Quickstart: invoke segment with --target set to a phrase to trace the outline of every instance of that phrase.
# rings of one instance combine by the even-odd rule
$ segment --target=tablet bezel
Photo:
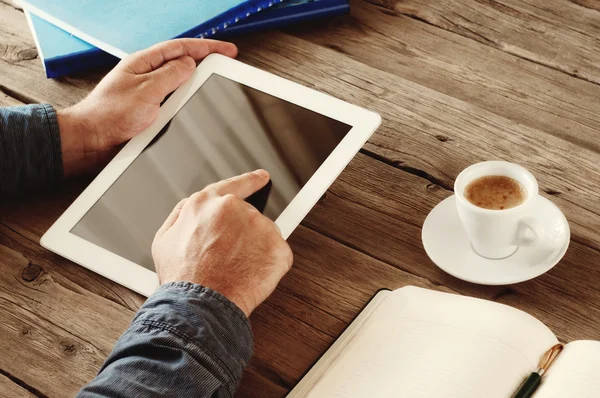
[[[275,221],[285,239],[289,236],[343,170],[380,124],[382,118],[377,114],[240,62],[218,54],[212,54],[202,61],[190,79],[170,96],[161,108],[155,121],[145,130],[129,142],[59,218],[40,240],[42,246],[101,275],[145,296],[149,296],[159,286],[156,273],[75,235],[70,232],[81,219],[112,185],[160,131],[176,114],[211,75],[216,74],[350,125],[351,129]]]

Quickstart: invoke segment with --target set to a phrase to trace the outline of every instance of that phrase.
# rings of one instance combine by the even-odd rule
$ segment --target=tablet
[[[213,54],[201,62],[188,82],[174,92],[162,106],[156,119],[148,128],[129,142],[43,236],[41,242],[44,247],[141,294],[148,296],[159,286],[151,254],[151,245],[156,232],[178,202],[214,182],[260,168],[266,169],[271,174],[271,183],[259,201],[263,214],[275,221],[285,239],[289,236],[379,125],[381,120],[379,115],[221,55]]]

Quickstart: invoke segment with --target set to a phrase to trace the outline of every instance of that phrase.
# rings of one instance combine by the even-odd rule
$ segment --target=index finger
[[[241,199],[245,199],[265,186],[268,182],[270,178],[269,173],[264,170],[260,169],[255,171],[247,173],[221,181],[208,186],[206,189],[211,190],[220,196],[224,196],[228,194],[233,194]]]
[[[201,60],[212,53],[219,53],[234,58],[237,54],[237,47],[231,43],[207,39],[182,38],[162,42],[146,49],[132,54],[124,59],[120,65],[125,68],[136,74],[141,74],[148,73],[158,68],[167,62],[183,56],[188,56],[192,58],[197,62]]]

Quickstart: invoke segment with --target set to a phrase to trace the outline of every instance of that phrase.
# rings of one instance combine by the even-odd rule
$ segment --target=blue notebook
[[[147,48],[159,42],[178,37],[209,37],[233,24],[283,0],[178,0],[174,2],[160,0],[22,0],[23,7],[28,11],[91,44],[121,59],[128,54]]]
[[[117,58],[72,35],[41,18],[26,11],[27,17],[38,48],[39,55],[43,62],[48,78],[55,78],[91,69],[111,66],[119,62]],[[217,33],[215,37],[220,38],[244,34],[249,32],[279,27],[285,25],[330,16],[346,14],[350,9],[349,0],[284,0],[284,2],[242,20]]]

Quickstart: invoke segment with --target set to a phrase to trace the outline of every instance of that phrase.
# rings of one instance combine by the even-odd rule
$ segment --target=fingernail
[[[260,169],[258,171],[257,169],[254,173],[264,179],[269,178],[269,174],[266,170]]]

